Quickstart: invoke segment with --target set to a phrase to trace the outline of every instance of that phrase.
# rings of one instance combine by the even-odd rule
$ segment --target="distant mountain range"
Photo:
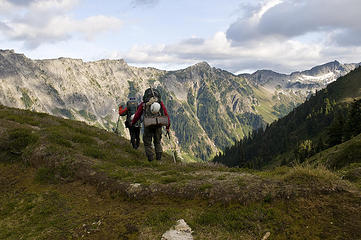
[[[190,160],[196,158],[207,159],[223,148],[230,145],[235,141],[245,136],[252,130],[263,126],[285,115],[302,102],[313,93],[360,65],[361,64],[341,64],[336,61],[315,67],[309,70],[286,75],[267,70],[261,70],[251,74],[245,74],[235,75],[229,72],[209,66],[205,61],[184,69],[175,71],[166,71],[153,68],[139,68],[130,66],[123,60],[101,60],[93,62],[84,62],[79,59],[62,58],[45,60],[32,60],[11,50],[0,50],[0,103],[7,106],[49,113],[54,115],[86,122],[91,125],[110,130],[115,127],[117,119],[117,105],[126,101],[130,91],[136,91],[139,101],[145,89],[151,86],[156,87],[162,92],[164,101],[171,116],[172,128],[180,155],[184,158]],[[127,136],[124,125],[120,123],[120,131],[122,135]]]
[[[331,169],[339,169],[353,163],[360,163],[361,145],[360,139],[361,129],[361,66],[346,75],[329,84],[327,87],[319,91],[302,104],[294,109],[287,115],[269,125],[264,129],[255,130],[250,136],[241,140],[231,147],[226,149],[221,155],[215,157],[214,161],[222,163],[229,166],[236,166],[254,168],[263,168],[304,162],[307,159],[319,152],[318,157],[313,157],[314,161],[318,162],[322,158],[322,164]],[[327,149],[324,154],[321,152]]]
[[[313,90],[323,88],[330,83],[334,81],[339,77],[344,75],[354,69],[360,65],[360,63],[356,64],[342,64],[338,61],[334,61],[325,64],[314,67],[312,69],[300,72],[294,72],[289,75],[279,73],[268,70],[259,70],[252,74],[243,74],[239,75],[251,80],[254,84],[260,85],[268,89],[274,90],[277,89],[284,89],[296,91],[300,90],[306,92],[309,90]]]

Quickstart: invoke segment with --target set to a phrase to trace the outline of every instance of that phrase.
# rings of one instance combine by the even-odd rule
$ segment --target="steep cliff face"
[[[79,59],[73,59],[63,58],[48,60],[37,60],[33,61],[20,54],[16,54],[10,51],[1,51],[0,56],[0,77],[1,81],[0,96],[0,102],[5,105],[20,108],[24,108],[36,111],[45,112],[64,117],[84,121],[88,123],[108,130],[115,126],[117,118],[116,112],[117,106],[120,102],[126,100],[131,88],[135,88],[144,91],[149,85],[148,81],[158,77],[164,71],[149,68],[143,69],[137,69],[129,66],[122,60],[102,60],[94,62],[84,62]]]
[[[220,69],[213,68],[204,62],[195,65],[178,71],[164,71],[152,68],[138,68],[130,66],[123,60],[103,60],[92,62],[84,62],[79,59],[62,58],[47,60],[33,60],[9,50],[0,50],[0,103],[4,105],[14,107],[49,113],[58,116],[82,121],[109,130],[115,127],[118,118],[117,107],[120,103],[126,101],[130,91],[136,91],[140,101],[145,89],[151,86],[159,88],[162,92],[163,99],[170,114],[172,123],[172,128],[179,153],[185,158],[193,157],[207,159],[221,149],[232,144],[235,139],[240,139],[252,129],[261,127],[286,114],[297,105],[301,103],[312,92],[326,85],[322,81],[324,74],[331,76],[328,82],[354,68],[354,65],[344,65],[345,71],[340,71],[341,64],[338,68],[328,68],[322,71],[322,75],[302,72],[289,75],[280,74],[269,71],[259,71],[251,75],[235,75]],[[119,124],[121,134],[129,137],[123,123]],[[172,144],[166,140],[166,148]],[[301,81],[306,76],[307,82]]]

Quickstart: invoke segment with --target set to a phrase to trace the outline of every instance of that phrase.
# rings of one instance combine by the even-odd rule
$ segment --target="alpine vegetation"
[[[313,93],[355,68],[359,64],[341,64],[337,61],[315,67],[307,71],[293,73],[289,75],[276,73],[268,70],[261,70],[254,73],[237,75],[215,68],[204,62],[176,71],[165,71],[152,68],[139,68],[130,66],[123,60],[103,60],[92,62],[84,62],[80,59],[61,58],[46,60],[32,60],[21,54],[17,54],[10,50],[0,50],[0,103],[7,106],[47,113],[65,118],[83,121],[91,125],[110,131],[115,128],[120,135],[131,138],[123,122],[119,122],[118,107],[133,94],[136,101],[140,102],[145,90],[151,86],[158,90],[164,98],[164,104],[169,114],[172,124],[171,135],[175,137],[166,141],[164,146],[165,150],[176,149],[178,156],[186,161],[211,159],[218,152],[245,137],[253,130],[267,125],[290,112]]]

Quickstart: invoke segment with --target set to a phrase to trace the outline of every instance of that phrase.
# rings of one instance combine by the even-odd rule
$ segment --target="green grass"
[[[254,173],[264,178],[271,178],[281,180],[288,183],[311,185],[326,185],[338,182],[340,181],[340,177],[335,173],[331,171],[321,164],[317,165],[313,165],[306,163],[302,164],[298,164],[292,167],[288,167],[284,166],[275,168],[270,170],[260,171],[255,171]]]
[[[158,229],[162,231],[165,231],[175,224],[176,220],[177,220],[181,217],[181,213],[180,209],[174,208],[167,208],[163,209],[156,209],[148,213],[145,220],[145,224],[151,227]]]
[[[160,182],[164,184],[173,183],[173,182],[177,182],[178,180],[177,176],[163,176],[162,178],[161,176]]]
[[[308,164],[277,168],[266,171],[254,171],[236,168],[227,168],[221,165],[206,163],[173,163],[172,157],[166,154],[161,162],[147,162],[142,146],[135,151],[127,140],[97,128],[90,127],[82,123],[30,112],[0,107],[0,239],[157,239],[179,219],[183,218],[193,229],[195,239],[261,239],[267,231],[271,232],[271,239],[357,239],[361,232],[359,227],[361,223],[359,199],[359,192],[353,189],[360,184],[360,163],[352,163],[334,172],[320,164]],[[140,183],[141,198],[134,198],[126,192],[130,184]],[[237,197],[250,196],[244,202]],[[97,179],[98,174],[103,177]]]
[[[353,163],[341,169],[337,172],[339,176],[343,179],[347,180],[353,183],[355,183],[361,190],[361,163]]]
[[[55,191],[47,191],[49,192],[33,193],[28,192],[24,193],[11,193],[6,197],[0,197],[0,201],[2,204],[2,210],[0,214],[2,218],[0,222],[0,239],[63,239],[67,237],[70,229],[74,227],[71,217],[66,215],[67,208],[69,208],[66,203],[65,199]]]
[[[201,226],[219,227],[225,229],[229,232],[236,232],[240,233],[244,231],[249,232],[253,235],[259,235],[259,225],[263,222],[271,222],[275,220],[276,213],[272,208],[268,208],[260,205],[255,205],[253,206],[244,206],[246,207],[239,206],[223,207],[207,209],[196,218],[195,219],[195,223]]]
[[[34,180],[38,183],[45,184],[57,184],[62,182],[60,181],[71,180],[74,176],[74,170],[70,168],[68,164],[64,164],[55,168],[42,167],[37,170]]]
[[[98,148],[91,146],[86,146],[83,151],[84,155],[87,156],[98,159],[104,159],[106,158],[106,154],[101,150]]]
[[[313,163],[321,163],[325,165],[331,169],[339,169],[353,163],[361,163],[361,133],[359,135],[341,144],[335,146],[319,153],[318,153],[309,159],[308,162]]]
[[[39,124],[40,123],[33,118],[33,117],[22,114],[15,114],[12,112],[7,114],[7,112],[4,112],[3,116],[0,117],[2,117],[7,120],[8,120],[23,124],[28,124],[34,126],[38,126]]]
[[[201,191],[205,191],[212,188],[213,186],[213,185],[209,183],[205,183],[203,184],[199,187],[200,192]]]
[[[330,171],[325,167],[321,165],[314,167],[310,165],[298,165],[292,168],[288,172],[283,175],[283,179],[288,182],[305,183],[317,184],[318,182],[323,181],[333,183],[331,182],[335,182],[340,179],[339,178],[336,174]]]
[[[12,153],[21,154],[21,153],[28,145],[36,143],[36,142],[39,138],[37,134],[33,133],[30,129],[22,128],[18,128],[10,131],[9,130],[9,134],[8,138],[9,142],[8,144]]]

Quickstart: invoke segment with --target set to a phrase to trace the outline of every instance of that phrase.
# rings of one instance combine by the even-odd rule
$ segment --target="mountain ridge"
[[[223,163],[229,166],[247,166],[253,168],[261,168],[269,166],[274,166],[292,164],[296,162],[303,162],[307,158],[316,153],[341,143],[361,133],[360,121],[361,122],[360,108],[361,100],[361,66],[346,75],[329,84],[326,88],[319,91],[302,104],[295,108],[290,113],[269,125],[264,129],[260,129],[255,131],[247,138],[238,142],[233,146],[225,150],[225,153],[216,157],[214,161]],[[348,164],[357,163],[361,160],[351,156],[359,154],[359,151],[350,152],[347,154],[342,154]]]
[[[263,84],[255,84],[252,77],[239,76],[221,69],[212,67],[207,62],[202,62],[181,70],[171,71],[160,70],[153,68],[139,68],[130,66],[122,59],[85,62],[81,59],[61,58],[55,59],[33,60],[9,50],[0,50],[0,103],[8,106],[49,113],[57,116],[84,121],[91,125],[110,130],[116,126],[118,104],[125,101],[131,91],[136,91],[138,101],[146,88],[152,86],[160,89],[164,95],[164,99],[171,118],[174,138],[180,156],[191,155],[203,160],[207,159],[225,147],[247,135],[252,130],[263,126],[283,116],[305,100],[309,95],[318,89],[322,88],[322,84],[316,84],[311,80],[306,83],[289,84],[286,78],[279,79]],[[129,137],[122,122],[119,131],[122,136]],[[167,143],[166,150],[173,144]]]

